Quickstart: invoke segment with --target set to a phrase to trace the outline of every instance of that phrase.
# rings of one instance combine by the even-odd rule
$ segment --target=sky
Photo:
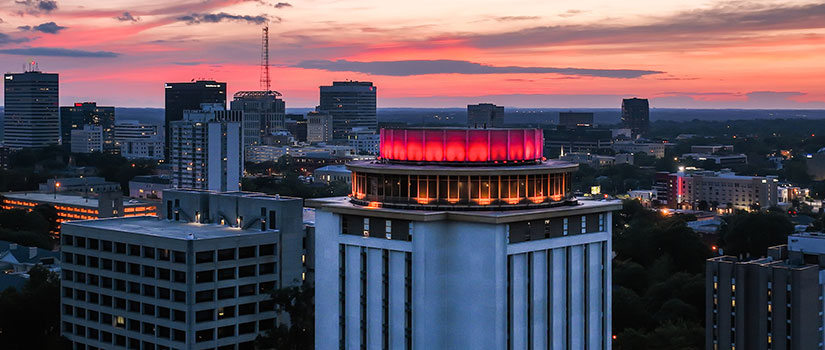
[[[207,79],[227,82],[230,95],[238,90],[260,90],[261,52],[261,28],[269,25],[272,88],[282,93],[288,107],[312,107],[318,104],[318,86],[337,80],[367,80],[378,86],[378,107],[460,107],[469,103],[490,102],[511,107],[553,107],[558,108],[619,107],[623,97],[647,97],[655,108],[825,108],[825,2],[769,1],[626,0],[622,1],[466,0],[130,0],[85,1],[75,0],[0,0],[0,68],[6,72],[20,72],[27,61],[35,60],[41,71],[60,73],[60,104],[87,101],[122,107],[163,107],[163,83]]]

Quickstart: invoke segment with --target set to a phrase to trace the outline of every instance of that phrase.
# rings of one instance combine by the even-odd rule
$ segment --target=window
[[[141,272],[141,269],[139,264],[131,263],[128,264],[129,270],[129,274],[139,276]]]
[[[151,247],[148,247],[144,246],[143,249],[143,256],[144,258],[153,259],[155,258],[155,249]]]
[[[240,286],[238,291],[239,297],[254,295],[257,293],[255,293],[256,289],[256,285],[254,284],[249,284]]]
[[[171,273],[169,269],[162,268],[158,268],[158,279],[166,281],[170,280],[170,275]]]
[[[254,303],[241,304],[238,308],[238,314],[241,315],[247,315],[254,314],[256,311],[256,303],[252,302]]]
[[[214,290],[203,290],[205,291],[200,291],[196,292],[196,303],[207,302],[213,301],[214,299]]]
[[[139,302],[133,301],[128,301],[128,307],[129,305],[128,311],[136,313],[139,313],[141,308],[140,309],[141,304]]]
[[[99,240],[90,238],[88,241],[88,248],[94,250],[98,250],[99,248]]]
[[[149,297],[154,297],[155,295],[155,286],[146,284],[144,284],[142,285],[143,289],[143,295]]]
[[[123,261],[115,261],[115,272],[122,273],[126,273],[126,263]]]
[[[274,255],[275,249],[275,244],[268,244],[264,245],[259,246],[259,256],[265,256]]]
[[[73,236],[64,234],[62,238],[63,238],[63,244],[66,246],[72,246],[73,244]]]
[[[234,325],[230,325],[230,326],[219,327],[217,331],[218,335],[218,338],[224,338],[234,336],[235,331],[235,327]]]
[[[151,304],[148,304],[144,303],[143,306],[143,314],[146,315],[154,316],[155,312],[155,306]]]
[[[253,246],[249,246],[247,247],[242,247],[238,249],[238,258],[241,259],[251,258],[255,257],[255,247]]]
[[[158,297],[159,299],[168,300],[170,299],[171,292],[170,289],[161,287],[158,287],[157,290]]]
[[[238,268],[238,277],[240,278],[247,277],[251,277],[256,275],[256,265],[245,265],[247,266],[242,266]]]
[[[125,292],[126,290],[126,281],[118,279],[115,279],[115,287],[114,289],[118,291],[122,291]]]
[[[143,270],[143,276],[145,277],[154,278],[155,276],[155,268],[151,266],[145,265],[142,266]]]
[[[129,256],[140,256],[141,252],[141,246],[139,245],[129,244],[128,249],[129,247]]]
[[[181,330],[174,329],[173,332],[173,340],[176,341],[181,342],[185,342],[186,340],[185,332]]]
[[[253,321],[254,322],[250,322],[239,324],[238,327],[238,334],[245,334],[254,333],[255,331],[255,322]]]
[[[392,239],[392,221],[388,219],[386,220],[385,221],[385,233],[386,239]]]
[[[180,283],[186,283],[186,273],[183,271],[179,271],[175,270],[174,273],[174,281]]]
[[[234,247],[229,249],[224,249],[218,250],[218,261],[223,261],[234,260],[235,258],[235,251]]]
[[[260,275],[271,274],[275,272],[275,263],[265,263],[259,265],[259,273]]]
[[[141,290],[141,286],[139,283],[133,282],[128,282],[128,292],[132,294],[140,294]]]
[[[235,287],[233,286],[233,287],[220,288],[217,292],[219,301],[220,300],[234,298],[235,294]]]
[[[214,270],[205,270],[207,271],[202,271],[196,272],[196,283],[200,283],[213,282],[214,280]]]
[[[113,266],[112,261],[111,259],[102,258],[101,261],[101,267],[102,269],[111,271]]]
[[[170,259],[170,251],[167,249],[162,249],[158,248],[157,251],[157,259],[163,261],[169,261]]]
[[[197,252],[196,255],[196,263],[200,264],[201,263],[209,263],[214,261],[214,251],[203,251],[201,252]]]
[[[110,241],[105,240],[101,241],[101,250],[107,252],[111,252],[112,250],[112,242]]]
[[[200,323],[204,322],[213,321],[214,319],[214,310],[212,309],[206,309],[208,310],[204,310],[198,311],[196,313],[196,323]]]
[[[184,252],[178,251],[173,251],[174,258],[174,262],[177,263],[186,263],[186,257]]]
[[[177,302],[185,303],[186,301],[186,293],[182,291],[176,290],[174,290],[174,301]]]
[[[124,317],[122,316],[116,316],[115,319],[114,327],[118,328],[125,329],[125,323],[126,321]]]
[[[165,307],[158,307],[157,310],[157,317],[165,319],[170,319],[171,315],[170,314],[170,309]]]
[[[114,304],[116,309],[126,310],[126,300],[122,298],[114,298]]]
[[[230,268],[218,269],[218,280],[225,280],[234,279],[235,277],[235,268],[234,267]]]
[[[213,340],[214,336],[214,329],[206,329],[208,330],[203,330],[197,331],[195,336],[196,340],[196,342],[201,342]]]
[[[217,317],[219,320],[234,317],[235,315],[235,306],[228,306],[224,307],[221,307],[217,309]]]
[[[365,237],[369,237],[369,233],[370,229],[369,222],[370,222],[369,218],[363,218],[363,236]]]
[[[271,282],[263,282],[259,284],[259,294],[266,294],[271,292],[274,291],[275,287],[275,282],[273,281],[269,281]]]
[[[182,322],[185,323],[186,321],[185,312],[180,310],[174,310],[173,315],[174,313],[174,321],[178,322]]]
[[[126,254],[126,244],[124,243],[116,242],[115,245],[115,252],[119,254]]]
[[[86,239],[83,237],[75,237],[75,246],[81,248],[86,248]]]

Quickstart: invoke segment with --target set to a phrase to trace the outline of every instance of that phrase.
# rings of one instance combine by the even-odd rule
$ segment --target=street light
[[[54,199],[56,199],[56,193],[59,187],[60,187],[60,183],[59,182],[55,182],[54,189]]]

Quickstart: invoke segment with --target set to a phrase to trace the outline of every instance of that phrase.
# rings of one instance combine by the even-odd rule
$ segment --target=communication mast
[[[262,29],[262,45],[261,64],[260,83],[260,87],[266,91],[270,91],[271,90],[270,86],[271,84],[269,66],[269,44],[268,29],[268,25]]]

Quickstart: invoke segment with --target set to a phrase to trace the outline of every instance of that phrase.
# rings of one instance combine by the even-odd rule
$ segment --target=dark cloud
[[[279,9],[288,7],[292,7],[293,6],[289,3],[283,2],[279,2],[273,5],[274,7]]]
[[[0,45],[7,44],[12,44],[25,42],[29,40],[30,39],[24,38],[15,38],[9,35],[4,33],[0,33]]]
[[[127,22],[125,21],[135,22],[139,21],[141,17],[135,17],[127,11],[120,16],[114,18],[118,19],[116,20]]]
[[[58,6],[56,1],[52,0],[15,0],[15,3],[24,7],[25,8],[21,13],[37,14],[44,13],[49,13],[57,9]]]
[[[652,74],[659,74],[664,72],[649,70],[614,69],[597,69],[577,68],[506,66],[491,66],[467,61],[451,60],[420,60],[364,62],[341,60],[334,61],[324,60],[307,60],[299,63],[293,67],[309,69],[317,69],[329,71],[343,71],[358,72],[375,75],[398,76],[409,76],[431,74],[504,74],[521,73],[544,74],[551,73],[572,76],[586,76],[616,78],[636,78]]]
[[[538,16],[503,16],[501,17],[497,17],[496,20],[499,21],[516,21],[531,20],[535,20],[541,18]]]
[[[181,21],[187,22],[187,24],[212,23],[216,23],[224,21],[238,21],[256,24],[265,24],[270,19],[264,15],[255,16],[245,15],[235,15],[222,12],[217,14],[201,13],[193,13],[189,15],[178,17],[177,19]],[[277,16],[276,19],[280,20]]]
[[[29,48],[5,49],[0,50],[0,54],[31,56],[48,56],[71,57],[105,58],[111,58],[121,56],[118,53],[106,51],[91,51],[71,49],[62,48],[40,47],[33,47]]]
[[[185,62],[172,62],[172,64],[184,66],[194,66],[203,64],[202,62],[198,62],[189,61]]]
[[[558,15],[560,17],[566,18],[575,16],[584,12],[585,11],[571,9],[563,13]]]
[[[62,30],[66,29],[67,27],[58,25],[54,22],[47,22],[36,26],[19,26],[18,29],[25,31],[38,31],[43,33],[52,34],[56,34]]]
[[[534,27],[511,32],[492,34],[471,35],[459,37],[475,47],[510,47],[547,46],[565,43],[588,44],[610,44],[621,43],[690,41],[695,40],[706,40],[712,35],[727,35],[776,30],[814,29],[825,28],[825,3],[816,3],[801,5],[785,5],[770,7],[743,2],[731,2],[712,8],[680,12],[667,17],[661,17],[648,24],[629,26],[595,24],[591,25],[566,25]]]

